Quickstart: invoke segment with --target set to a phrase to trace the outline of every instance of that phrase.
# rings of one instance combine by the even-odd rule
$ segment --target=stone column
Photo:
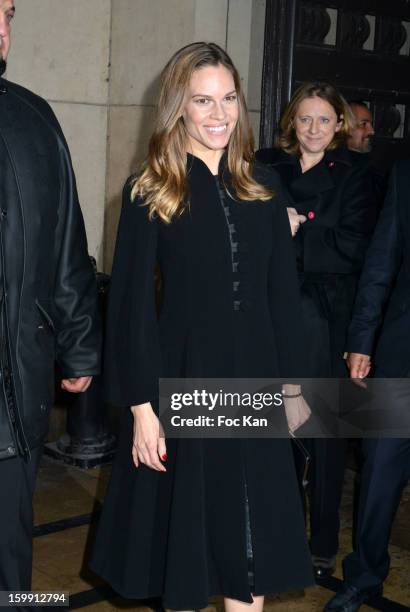
[[[110,40],[111,0],[16,0],[16,15],[12,25],[12,44],[8,63],[7,78],[29,88],[48,100],[61,123],[71,151],[78,184],[78,189],[87,230],[90,254],[96,257],[100,269],[103,262],[103,234],[106,166]]]

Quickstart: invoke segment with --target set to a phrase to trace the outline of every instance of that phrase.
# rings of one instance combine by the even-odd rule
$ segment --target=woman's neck
[[[300,164],[302,169],[302,173],[307,171],[321,161],[324,155],[324,151],[317,154],[310,154],[303,151],[300,158]]]

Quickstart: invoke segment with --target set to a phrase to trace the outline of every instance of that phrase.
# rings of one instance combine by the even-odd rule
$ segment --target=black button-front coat
[[[341,147],[326,152],[322,160],[303,174],[298,156],[290,155],[279,149],[265,149],[258,151],[257,158],[275,169],[280,175],[284,188],[298,213],[306,215],[308,219],[300,228],[294,240],[297,257],[305,324],[308,335],[307,351],[309,368],[305,376],[318,377],[343,377],[348,374],[342,357],[346,347],[346,337],[359,277],[365,255],[376,221],[379,203],[375,195],[373,181],[366,158]]]
[[[236,272],[233,267],[233,245],[217,182],[203,161],[188,155],[189,207],[181,217],[173,219],[170,225],[148,219],[147,209],[138,201],[131,203],[129,183],[125,188],[113,270],[108,319],[105,375],[108,397],[115,404],[126,406],[156,400],[159,377],[253,377],[296,376],[303,370],[299,296],[293,246],[284,205],[278,196],[267,202],[234,201],[226,195],[235,231]],[[126,597],[162,596],[165,608],[190,609],[206,607],[210,595],[219,594],[250,602],[246,538],[245,490],[249,500],[254,572],[254,594],[288,590],[312,583],[311,564],[289,440],[167,439],[167,473],[156,472],[143,465],[136,470],[131,461],[132,421],[130,410],[125,410],[117,457],[104,506],[91,567]],[[154,271],[159,262],[163,281],[163,298],[158,321],[156,317]],[[268,168],[255,168],[255,178],[279,191],[278,179]],[[223,174],[229,190],[229,176]]]

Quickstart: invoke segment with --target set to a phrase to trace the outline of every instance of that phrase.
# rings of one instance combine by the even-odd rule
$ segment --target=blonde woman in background
[[[306,378],[343,378],[349,375],[342,356],[345,350],[347,330],[350,320],[359,277],[367,247],[375,225],[377,213],[377,203],[367,159],[346,149],[345,143],[354,122],[350,109],[342,96],[330,83],[304,83],[295,91],[281,119],[281,131],[278,148],[258,150],[257,158],[279,173],[289,202],[288,213],[293,235],[302,298],[303,320],[307,336],[306,353],[308,366],[304,374]],[[323,410],[321,414],[329,438],[305,440],[311,455],[309,492],[310,498],[310,543],[316,578],[323,578],[333,573],[338,546],[339,512],[344,473],[347,440],[332,438],[332,418],[328,421]],[[311,405],[312,410],[317,413],[319,407]]]

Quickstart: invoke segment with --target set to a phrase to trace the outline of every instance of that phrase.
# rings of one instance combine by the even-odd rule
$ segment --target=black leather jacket
[[[86,237],[69,152],[60,127],[49,105],[44,100],[23,88],[0,78],[0,301],[1,305],[0,350],[1,373],[0,390],[0,459],[18,454],[29,455],[29,449],[41,444],[47,430],[48,413],[53,401],[55,359],[59,363],[64,377],[77,377],[97,374],[99,370],[100,344],[100,330],[97,307],[97,291],[95,277],[87,253]]]

